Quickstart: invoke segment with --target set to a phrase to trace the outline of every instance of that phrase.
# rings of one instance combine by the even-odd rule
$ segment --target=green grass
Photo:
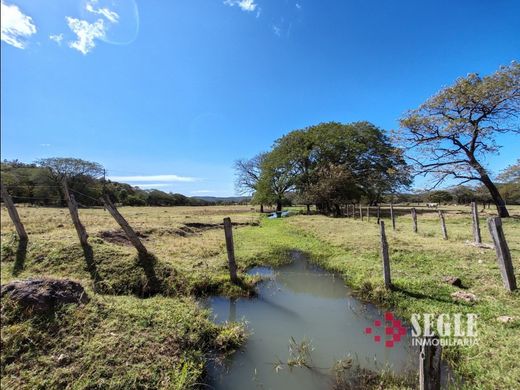
[[[94,296],[91,302],[79,308],[72,305],[63,307],[51,316],[26,318],[16,314],[16,309],[2,310],[2,389],[37,388],[72,388],[76,389],[107,388],[127,389],[134,388],[160,388],[183,389],[195,386],[203,375],[205,358],[209,350],[224,352],[239,346],[243,338],[242,327],[234,325],[218,327],[208,320],[206,313],[198,309],[193,300],[188,298],[175,300],[162,297],[143,299],[132,297]],[[3,301],[3,307],[9,306],[9,302]]]
[[[55,388],[67,384],[72,388],[192,388],[203,379],[205,361],[211,354],[235,349],[244,337],[242,327],[237,324],[218,326],[211,323],[207,313],[197,307],[194,297],[206,294],[241,295],[250,293],[230,284],[227,272],[223,229],[216,225],[207,229],[191,229],[187,235],[178,234],[191,223],[219,224],[225,215],[242,224],[257,224],[261,218],[247,207],[122,208],[121,212],[137,230],[146,235],[143,242],[155,257],[153,270],[160,283],[159,296],[144,299],[150,276],[139,261],[132,247],[108,242],[98,237],[100,232],[119,228],[103,210],[80,210],[80,215],[89,233],[93,252],[93,263],[88,265],[65,210],[21,207],[19,211],[31,238],[24,261],[17,260],[17,245],[6,212],[2,209],[2,282],[36,276],[72,278],[81,282],[93,299],[81,308],[65,307],[52,318],[23,318],[6,300],[2,298],[2,386],[6,388]],[[446,348],[444,354],[457,376],[464,378],[463,387],[469,389],[511,389],[520,386],[520,370],[516,357],[520,346],[520,293],[507,293],[503,287],[494,251],[465,244],[472,239],[468,207],[448,207],[446,217],[449,241],[442,240],[437,214],[431,212],[419,213],[419,234],[413,234],[407,208],[398,219],[396,232],[387,224],[393,282],[398,289],[390,293],[384,289],[379,254],[379,232],[374,217],[369,221],[301,215],[276,220],[262,219],[260,226],[244,225],[234,229],[237,262],[242,272],[255,265],[280,265],[288,260],[287,252],[296,249],[306,252],[312,260],[327,269],[341,274],[360,298],[390,308],[407,320],[412,313],[478,313],[479,346]],[[442,276],[460,276],[464,285],[480,299],[474,304],[454,303],[449,295],[458,289],[442,282]],[[520,219],[512,218],[504,221],[504,228],[511,250],[519,281]],[[501,314],[516,317],[517,321],[506,325],[495,320]],[[381,377],[386,387],[399,388],[399,380]],[[485,243],[490,240],[482,214],[482,231]],[[93,283],[93,267],[100,279]],[[56,361],[61,354],[67,357],[63,363]],[[247,288],[256,282],[247,278]],[[518,216],[520,208],[512,210]]]

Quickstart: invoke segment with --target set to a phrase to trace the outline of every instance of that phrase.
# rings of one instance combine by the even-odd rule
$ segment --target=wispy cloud
[[[54,41],[59,45],[61,45],[63,38],[63,34],[59,33],[61,34],[51,34],[48,38]]]
[[[144,189],[150,189],[167,187],[171,184],[165,183],[132,183],[132,186],[137,187]]]
[[[99,19],[94,23],[90,23],[84,20],[68,17],[65,18],[69,27],[77,36],[77,40],[69,42],[69,47],[70,47],[79,51],[85,55],[91,51],[95,46],[95,39],[103,38],[105,35],[105,27],[103,19]]]
[[[191,192],[193,194],[199,194],[197,195],[204,194],[211,194],[216,192],[213,190],[196,190]]]
[[[92,2],[87,2],[85,9],[89,12],[100,15],[104,16],[106,19],[113,23],[118,23],[119,19],[119,15],[115,12],[106,7],[98,8],[93,7],[95,6],[93,5],[97,3],[97,1],[90,1]]]
[[[45,147],[49,147],[52,145],[48,143],[43,143],[41,144],[40,145],[40,146]]]
[[[255,2],[255,0],[225,0],[224,3],[225,4],[229,6],[237,6],[244,11],[250,12],[254,11],[257,7],[258,6]]]
[[[17,48],[22,49],[26,47],[27,43],[26,39],[37,32],[37,29],[31,17],[26,15],[15,5],[9,5],[1,1],[1,40]]]
[[[181,176],[173,174],[169,174],[167,175],[149,175],[127,176],[110,176],[109,179],[114,181],[125,182],[194,182],[200,180],[200,179],[193,177]]]
[[[272,27],[273,31],[277,36],[281,36],[281,27],[277,26],[278,25],[273,25]]]
[[[302,7],[299,3],[296,3],[295,6],[299,11]]]

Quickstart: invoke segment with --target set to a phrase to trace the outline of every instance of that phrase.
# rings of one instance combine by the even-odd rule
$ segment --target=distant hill
[[[202,200],[206,202],[213,203],[245,203],[250,201],[251,197],[246,196],[228,197],[224,197],[202,196],[195,196],[191,198]]]

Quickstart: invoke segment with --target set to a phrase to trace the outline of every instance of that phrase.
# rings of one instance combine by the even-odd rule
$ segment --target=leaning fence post
[[[126,220],[119,212],[115,206],[110,199],[108,195],[104,195],[100,200],[102,201],[108,211],[120,226],[125,233],[127,237],[132,244],[140,255],[147,256],[148,252],[146,248],[142,243],[133,229]]]
[[[481,244],[482,240],[481,239],[481,235],[479,223],[478,210],[477,203],[475,202],[471,202],[472,214],[472,220],[473,232],[474,242],[477,244]]]
[[[229,217],[225,217],[223,221],[224,223],[224,227],[226,244],[228,259],[228,265],[230,276],[231,281],[236,284],[238,283],[237,271],[237,267],[235,259],[233,238],[232,227],[231,221]]]
[[[381,218],[381,209],[379,205],[378,204],[377,211],[377,224],[379,224],[381,219],[380,216]]]
[[[416,209],[412,207],[411,212],[413,224],[413,232],[416,233],[418,232],[417,221],[417,216]]]
[[[391,277],[390,268],[389,255],[388,244],[385,231],[384,221],[380,221],[380,235],[381,247],[380,252],[383,265],[383,273],[385,286],[387,289],[391,289]]]
[[[79,240],[81,244],[84,249],[88,244],[88,235],[85,228],[79,219],[79,215],[78,211],[77,204],[73,195],[69,191],[66,180],[65,178],[62,183],[63,187],[64,195],[74,226],[78,235]]]
[[[502,226],[502,221],[500,217],[492,217],[488,219],[488,227],[493,240],[499,265],[503,280],[504,285],[510,292],[517,289],[516,281],[510,251],[506,241]]]
[[[441,210],[438,210],[441,226],[441,230],[443,235],[443,239],[446,240],[448,240],[448,236],[447,231],[444,214]]]
[[[395,217],[394,213],[393,204],[390,204],[390,213],[392,225],[393,230],[395,231],[396,229]]]
[[[1,192],[2,199],[3,199],[9,215],[14,225],[20,240],[21,241],[28,241],[28,236],[22,223],[19,217],[19,215],[10,195],[9,194],[2,184],[0,184]]]
[[[423,338],[421,344],[419,367],[420,386],[420,390],[440,390],[442,349],[439,338],[434,335]]]

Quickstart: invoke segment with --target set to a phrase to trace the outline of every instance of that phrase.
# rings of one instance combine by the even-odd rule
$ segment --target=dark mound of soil
[[[116,230],[112,231],[101,231],[97,236],[108,242],[121,245],[130,246],[132,245],[123,230]],[[137,236],[141,238],[147,238],[148,236],[137,231],[136,232]]]
[[[23,308],[34,313],[42,313],[54,310],[58,305],[75,303],[76,304],[88,303],[89,298],[83,287],[77,282],[66,279],[27,279],[29,280],[13,281],[0,287],[0,293],[1,297],[7,296],[17,303]]]

